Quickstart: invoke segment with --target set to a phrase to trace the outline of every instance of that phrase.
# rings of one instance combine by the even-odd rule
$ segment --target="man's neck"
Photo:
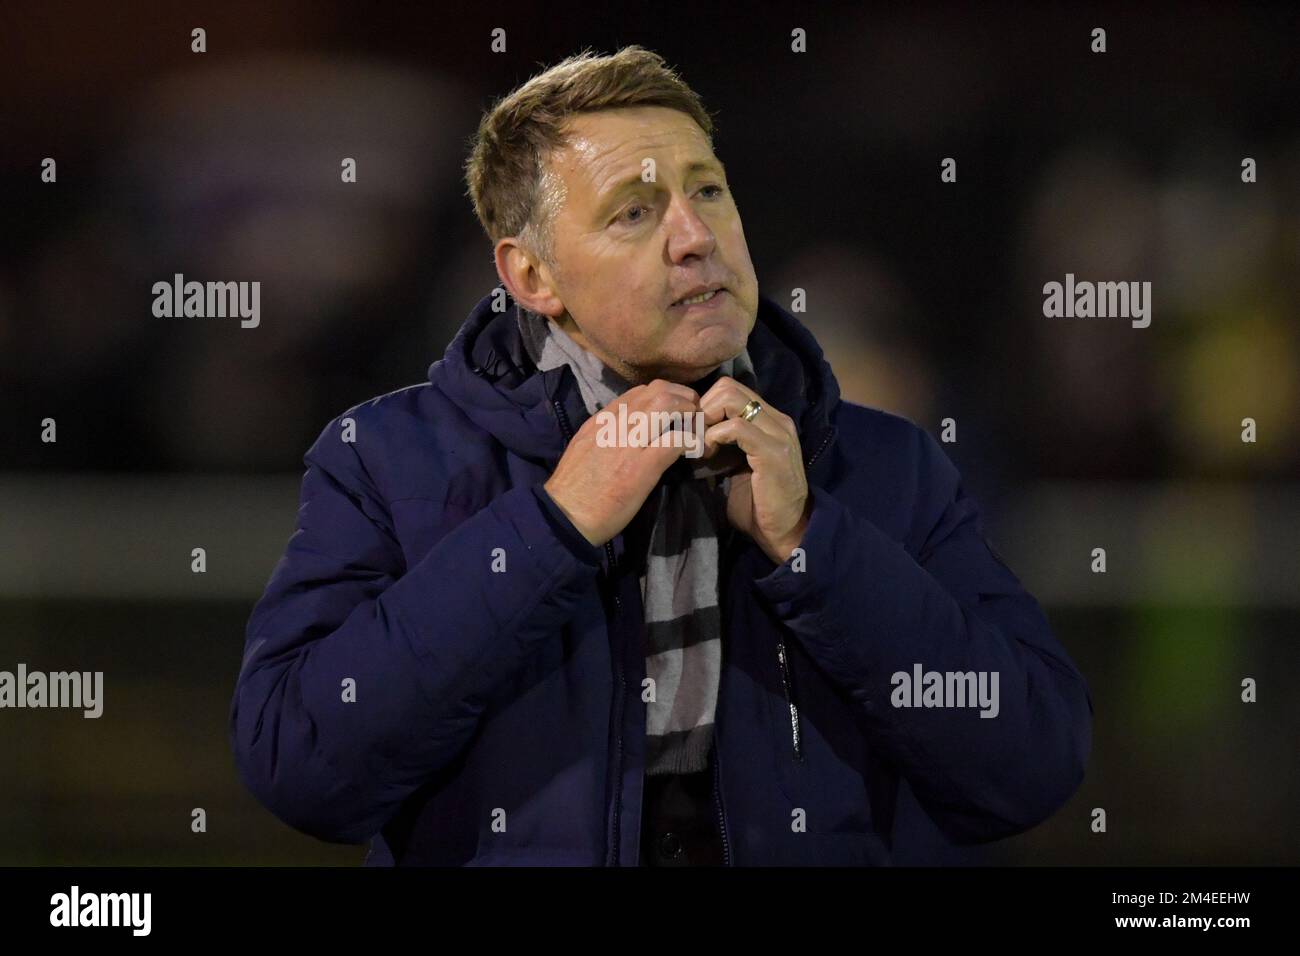
[[[593,346],[567,313],[556,323],[576,344],[597,358],[607,367],[618,375],[632,386],[647,384],[659,378],[693,387],[703,380],[712,378],[721,367],[721,363],[705,366],[666,366],[654,367],[632,366]]]

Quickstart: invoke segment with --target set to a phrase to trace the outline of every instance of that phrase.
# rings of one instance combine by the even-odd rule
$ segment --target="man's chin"
[[[736,330],[719,325],[702,331],[696,338],[689,356],[682,359],[690,364],[675,365],[665,377],[683,384],[689,384],[705,377],[723,363],[738,356],[746,345],[747,337]]]
[[[748,331],[742,326],[732,322],[720,323],[708,324],[699,329],[693,338],[692,346],[700,358],[701,364],[715,366],[737,356],[747,345]]]

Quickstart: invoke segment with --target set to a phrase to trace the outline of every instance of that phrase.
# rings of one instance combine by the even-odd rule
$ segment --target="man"
[[[816,343],[791,315],[759,292],[735,201],[712,145],[712,123],[693,92],[654,54],[633,46],[609,57],[576,56],[530,80],[485,115],[467,168],[470,196],[493,244],[500,286],[481,300],[425,383],[380,396],[342,413],[307,452],[298,527],[251,618],[230,720],[238,771],[253,793],[284,822],[327,841],[372,843],[367,865],[526,864],[626,865],[888,864],[900,779],[951,841],[975,844],[1023,831],[1053,814],[1079,786],[1091,743],[1089,691],[1035,602],[987,544],[957,471],[934,440],[906,419],[839,400],[836,382]],[[638,438],[606,426],[620,418],[655,423]]]

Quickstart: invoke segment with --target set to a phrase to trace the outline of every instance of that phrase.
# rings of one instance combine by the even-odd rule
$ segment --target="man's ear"
[[[552,273],[549,267],[539,261],[513,237],[500,239],[493,250],[497,273],[515,301],[532,312],[554,318],[565,316],[565,307],[555,287]]]

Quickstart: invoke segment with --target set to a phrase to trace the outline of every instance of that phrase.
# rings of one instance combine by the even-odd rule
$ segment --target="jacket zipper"
[[[612,825],[611,845],[609,859],[610,865],[617,865],[619,860],[621,804],[623,765],[623,739],[622,734],[623,714],[626,704],[626,680],[621,660],[618,667],[620,691],[618,695],[617,719],[615,792]],[[616,563],[612,540],[604,542],[609,568],[607,578],[611,583],[611,591],[615,608],[615,622],[621,617],[621,603],[613,576]],[[559,399],[552,399],[566,445],[571,441],[574,433],[566,411]]]
[[[723,859],[724,865],[731,866],[731,859],[726,819],[720,791],[720,758],[716,741],[714,747],[714,772],[713,776],[715,805],[723,849]]]
[[[793,759],[801,763],[803,758],[799,730],[799,720],[798,711],[793,699],[792,687],[783,638],[778,638],[777,647],[783,688],[790,716],[791,724]]]
[[[824,438],[814,453],[805,460],[805,467],[810,467],[825,449],[835,434],[835,428],[832,426],[827,428]]]
[[[724,865],[731,866],[731,858],[728,829],[724,807],[721,796],[720,771],[720,756],[715,742],[714,755],[713,793],[720,837],[722,842]],[[791,686],[783,641],[778,640],[778,658],[781,666],[783,686],[791,715],[792,725],[792,741],[795,759],[802,762],[802,753],[799,735],[798,712],[792,698]],[[805,463],[805,467],[810,466],[826,448],[834,434],[833,427],[828,429],[824,438],[818,447]]]
[[[802,763],[803,755],[800,734],[800,725],[798,711],[794,698],[790,671],[783,639],[778,636],[777,647],[783,690],[790,716],[791,726],[792,756],[794,761]],[[834,435],[835,427],[828,427],[823,439],[817,448],[805,461],[805,467],[810,467],[826,448]]]

